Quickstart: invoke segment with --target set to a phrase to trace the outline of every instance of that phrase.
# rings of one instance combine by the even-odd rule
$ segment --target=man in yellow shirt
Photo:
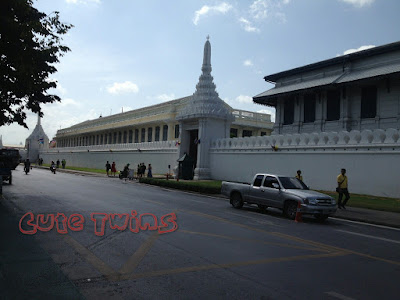
[[[345,209],[345,206],[350,197],[348,190],[348,179],[346,175],[346,169],[342,168],[344,169],[341,169],[341,174],[337,176],[337,182],[338,184],[337,189],[336,189],[339,194],[338,203],[338,208],[341,209],[341,208]],[[342,204],[343,193],[346,197]]]
[[[301,170],[299,170],[298,169],[297,174],[295,177],[300,180],[303,181],[303,178],[301,174]]]

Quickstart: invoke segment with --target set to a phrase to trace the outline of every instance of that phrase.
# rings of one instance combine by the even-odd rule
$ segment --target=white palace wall
[[[211,175],[213,179],[243,182],[250,182],[256,172],[295,176],[297,169],[302,170],[305,183],[313,189],[334,191],[336,187],[336,177],[340,172],[340,168],[346,168],[349,181],[349,192],[356,193],[400,198],[400,133],[398,129],[353,131],[292,134],[238,138],[216,139],[211,142],[209,153]],[[45,163],[59,159],[66,159],[67,165],[96,168],[104,168],[106,161],[115,162],[120,171],[127,162],[134,166],[141,162],[153,164],[153,174],[165,174],[168,170],[168,165],[171,165],[171,170],[176,166],[178,157],[178,147],[175,141],[146,143],[105,145],[62,148],[55,148],[44,151],[40,154]],[[271,148],[276,145],[277,151]]]
[[[127,163],[131,164],[130,168],[136,168],[138,163],[152,164],[153,170],[153,174],[166,174],[168,171],[168,165],[171,165],[171,173],[176,163],[178,153],[175,141],[164,141],[160,142],[137,143],[123,144],[99,145],[49,149],[40,153],[40,157],[44,159],[44,163],[49,163],[53,160],[54,161],[65,159],[68,166],[75,166],[91,168],[104,169],[107,159],[110,163],[115,162],[117,170],[122,170]]]
[[[269,173],[294,176],[299,168],[302,172],[305,183],[314,189],[334,191],[337,185],[336,178],[342,168],[346,168],[349,181],[349,191],[356,193],[400,198],[400,149],[399,130],[394,129],[382,130],[377,130],[332,132],[254,137],[226,139],[220,139],[212,142],[210,153],[211,176],[215,179],[245,182],[250,182],[256,173]],[[277,146],[277,151],[273,150],[271,146]]]

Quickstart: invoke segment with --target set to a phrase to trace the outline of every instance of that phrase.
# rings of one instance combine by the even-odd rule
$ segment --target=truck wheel
[[[297,210],[297,203],[293,201],[290,201],[285,204],[284,213],[289,219],[295,219]]]
[[[240,194],[238,193],[233,193],[231,196],[231,203],[234,208],[238,209],[242,208],[243,204],[242,198]]]
[[[322,222],[326,220],[329,216],[327,215],[326,215],[319,214],[315,215],[315,217],[317,220]]]

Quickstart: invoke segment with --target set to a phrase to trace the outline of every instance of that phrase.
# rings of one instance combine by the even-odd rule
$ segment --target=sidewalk
[[[390,212],[380,211],[369,209],[359,208],[346,206],[346,210],[341,209],[341,210],[338,209],[335,215],[336,218],[345,219],[362,222],[374,224],[387,226],[391,227],[400,228],[400,213],[396,213]],[[349,203],[350,205],[351,200],[350,198]]]
[[[14,214],[11,210],[11,206],[7,204],[4,198],[0,194],[0,292],[0,299],[84,299],[77,288],[64,274],[46,251],[42,249],[32,235],[24,235],[19,230],[19,223]]]
[[[400,228],[400,213],[387,212],[361,208],[346,206],[347,210],[338,209],[334,217],[337,218],[344,219],[361,222],[387,226],[391,227]],[[57,172],[63,172],[82,175],[83,176],[87,176],[106,177],[106,175],[104,174],[79,171],[64,169],[58,169]],[[48,167],[42,167],[36,166],[39,168],[48,169]],[[351,199],[348,204],[351,205]],[[217,197],[219,195],[211,195]],[[117,177],[109,177],[112,178],[119,178]]]

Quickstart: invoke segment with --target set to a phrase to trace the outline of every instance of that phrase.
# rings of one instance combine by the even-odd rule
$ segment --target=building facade
[[[57,147],[61,148],[67,147],[119,144],[151,142],[179,140],[179,122],[177,119],[178,113],[186,106],[193,96],[186,97],[143,108],[83,122],[68,128],[58,130],[56,136]],[[234,109],[227,104],[223,105],[233,114],[235,118],[230,128],[230,137],[255,136],[270,135],[273,129],[273,123],[269,114],[258,113]]]
[[[264,77],[265,81],[275,84],[273,88],[253,97],[255,103],[276,107],[276,117],[273,134],[325,132],[376,129],[400,128],[400,41],[334,58],[267,76]]]

